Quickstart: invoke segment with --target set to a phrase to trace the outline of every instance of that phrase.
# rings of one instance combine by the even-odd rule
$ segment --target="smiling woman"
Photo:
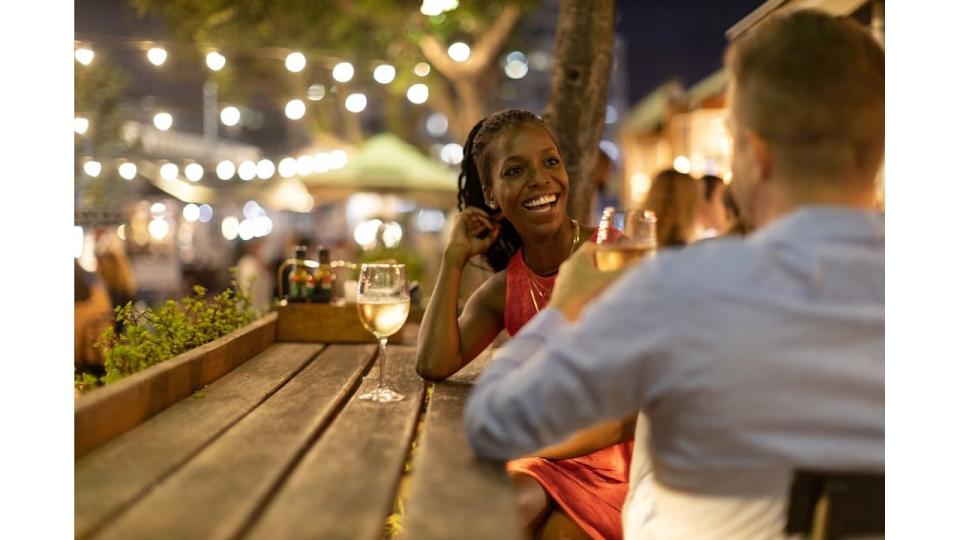
[[[425,313],[418,342],[417,373],[429,380],[444,380],[470,362],[504,330],[513,335],[549,303],[559,265],[589,237],[595,242],[596,231],[586,231],[566,213],[569,181],[556,138],[540,117],[528,111],[506,110],[480,121],[465,140],[458,195],[460,212],[444,252],[438,281]],[[579,435],[561,448],[546,449],[538,456],[509,462],[508,470],[515,478],[522,513],[530,533],[544,521],[562,515],[575,537],[620,538],[620,508],[625,497],[632,442],[621,442],[633,431],[613,422]],[[469,259],[482,256],[495,273],[471,295],[458,319],[458,299],[462,273]]]

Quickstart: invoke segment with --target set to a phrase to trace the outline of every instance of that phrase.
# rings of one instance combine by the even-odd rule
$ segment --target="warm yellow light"
[[[172,163],[166,163],[160,167],[159,171],[161,178],[167,181],[172,181],[176,179],[179,173],[179,170],[176,164]]]
[[[251,180],[256,177],[257,172],[257,168],[256,163],[248,160],[241,163],[238,169],[238,174],[241,180],[247,181]]]
[[[365,95],[361,93],[355,93],[348,96],[345,101],[345,107],[349,112],[358,113],[364,110],[367,104],[367,99]]]
[[[341,169],[346,166],[348,161],[348,157],[345,151],[341,149],[337,149],[328,154],[328,165],[331,170]]]
[[[276,171],[276,167],[272,161],[268,159],[261,159],[257,164],[257,176],[261,179],[265,180],[273,177]]]
[[[419,62],[414,68],[414,73],[418,76],[422,77],[426,77],[430,73],[431,69],[431,65],[425,62]]]
[[[195,204],[191,203],[184,206],[182,213],[184,219],[188,222],[195,222],[199,220],[200,214],[200,208]]]
[[[307,155],[301,155],[297,160],[297,173],[302,176],[311,174],[314,170],[314,160],[313,156]]]
[[[312,84],[308,89],[308,99],[312,101],[318,101],[322,100],[325,96],[326,90],[323,84]]]
[[[216,51],[212,51],[206,55],[206,63],[209,69],[216,71],[222,70],[226,63],[226,59],[223,55]]]
[[[285,65],[288,70],[295,73],[303,71],[306,65],[306,58],[301,52],[294,52],[286,56]]]
[[[118,170],[119,175],[126,180],[133,180],[137,175],[138,170],[136,164],[130,162],[126,162],[119,165]]]
[[[185,166],[184,173],[186,178],[192,182],[196,182],[200,181],[203,177],[204,173],[203,167],[198,163],[191,163]]]
[[[241,116],[240,110],[236,107],[232,106],[228,106],[223,109],[220,114],[220,118],[222,123],[227,126],[234,126],[238,124],[240,120]]]
[[[402,228],[398,222],[389,222],[384,225],[382,236],[385,248],[393,248],[398,246],[403,236]]]
[[[91,177],[98,177],[102,169],[102,166],[100,162],[93,160],[89,160],[83,164],[83,169],[86,174]]]
[[[147,50],[147,55],[148,61],[152,64],[156,66],[160,66],[165,63],[168,55],[166,50],[160,47],[154,47]]]
[[[95,56],[95,54],[93,50],[86,47],[80,47],[75,50],[75,59],[84,66],[91,64]]]
[[[76,134],[82,135],[86,133],[89,127],[89,120],[85,118],[81,117],[75,117],[74,122],[74,130]]]
[[[471,52],[469,45],[463,42],[455,42],[448,47],[448,54],[450,58],[457,62],[465,62],[469,59]]]
[[[391,65],[387,64],[383,64],[376,67],[373,73],[373,76],[376,81],[381,84],[388,84],[394,80],[396,75],[396,69]]]
[[[169,233],[170,225],[165,219],[159,218],[155,218],[148,224],[148,230],[151,236],[157,241],[161,241],[165,239]]]
[[[429,96],[429,89],[424,83],[417,83],[409,87],[406,95],[409,101],[415,104],[422,104],[426,102]]]
[[[339,82],[348,82],[354,77],[354,66],[348,62],[341,62],[336,64],[332,73],[334,79]]]
[[[287,117],[293,120],[298,120],[304,117],[306,111],[304,102],[299,99],[295,99],[288,102],[285,107],[285,113]]]
[[[676,171],[685,174],[689,174],[692,169],[692,165],[688,157],[682,155],[677,157],[676,157],[673,163],[673,166]]]
[[[295,158],[289,157],[284,157],[279,163],[278,167],[278,171],[281,176],[285,178],[289,178],[295,176],[297,172],[297,162]]]
[[[160,112],[155,114],[153,118],[153,122],[156,128],[162,131],[167,131],[172,127],[173,121],[173,117],[170,113],[164,112]]]
[[[221,231],[225,239],[230,240],[234,240],[238,236],[240,223],[236,217],[228,216],[221,222]]]
[[[216,173],[219,179],[226,181],[231,179],[236,172],[236,168],[232,161],[224,160],[219,162],[216,168]]]

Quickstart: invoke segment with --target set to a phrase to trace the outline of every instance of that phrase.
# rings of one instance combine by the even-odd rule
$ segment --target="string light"
[[[209,69],[215,71],[219,71],[224,68],[226,63],[226,59],[223,55],[216,51],[212,51],[206,55],[206,63]]]
[[[293,52],[286,57],[285,66],[289,71],[296,73],[303,71],[306,65],[306,58],[301,52]]]
[[[373,73],[373,76],[376,81],[381,84],[388,84],[394,80],[396,75],[396,69],[391,65],[387,64],[383,64],[376,67]]]
[[[300,120],[305,114],[306,110],[304,102],[298,99],[295,99],[288,102],[285,107],[285,113],[288,118],[294,120]]]
[[[126,162],[119,165],[118,170],[119,175],[126,180],[130,181],[134,179],[137,175],[138,170],[136,164],[130,162]]]
[[[199,219],[200,222],[205,223],[209,222],[212,218],[213,214],[213,208],[208,204],[202,204],[199,209],[200,210]]]
[[[238,175],[242,181],[249,181],[256,177],[257,169],[256,164],[252,161],[247,160],[241,163],[238,168]]]
[[[422,104],[427,101],[429,94],[429,89],[424,83],[418,83],[409,87],[409,88],[406,94],[409,101],[415,104]]]
[[[344,83],[350,81],[354,75],[354,66],[348,62],[341,62],[336,64],[333,70],[332,75],[336,81]]]
[[[308,98],[312,101],[318,101],[322,100],[325,96],[325,87],[321,84],[312,84],[308,89]]]
[[[223,109],[220,114],[220,118],[222,123],[227,126],[234,126],[238,124],[240,120],[241,115],[240,110],[236,107],[232,106],[228,106]]]
[[[80,47],[75,50],[75,59],[80,63],[85,66],[90,65],[95,57],[95,53],[92,49],[85,47]]]
[[[192,203],[185,205],[182,211],[182,215],[187,222],[195,222],[199,220],[200,214],[200,208],[195,204]]]
[[[328,161],[330,169],[340,169],[346,166],[348,159],[346,152],[340,149],[332,151],[329,155],[329,161]]]
[[[470,46],[463,42],[455,42],[448,47],[448,56],[456,62],[465,62],[469,59],[471,52]]]
[[[361,93],[355,93],[348,96],[345,101],[345,107],[349,112],[358,113],[363,111],[366,107],[367,103],[367,99],[365,95]]]
[[[228,216],[221,222],[221,231],[226,240],[234,240],[238,236],[240,223],[235,216]]]
[[[158,129],[162,131],[167,131],[172,127],[173,121],[173,117],[170,113],[164,112],[160,112],[154,115],[153,120],[154,126]]]
[[[428,118],[426,122],[426,129],[429,134],[434,137],[441,137],[447,132],[449,125],[447,117],[443,113],[437,112],[433,112]]]
[[[307,155],[301,155],[297,160],[297,173],[302,176],[306,176],[312,173],[314,169],[314,157]]]
[[[197,182],[202,179],[204,174],[204,170],[202,166],[198,163],[191,163],[185,166],[184,173],[187,179],[192,182]]]
[[[430,64],[424,62],[419,62],[414,68],[414,72],[417,76],[421,77],[425,77],[430,74],[431,68]]]
[[[176,164],[170,163],[166,163],[159,168],[160,175],[164,180],[171,181],[176,179],[179,173],[179,170]]]
[[[456,143],[450,143],[443,146],[441,150],[440,157],[444,162],[455,165],[462,162],[464,153],[462,146]]]
[[[506,56],[506,63],[504,67],[504,71],[507,76],[512,79],[521,79],[528,73],[529,69],[528,63],[525,55],[519,51],[513,51]]]
[[[689,159],[685,156],[680,156],[676,157],[673,163],[674,169],[678,172],[685,174],[689,174],[692,169],[691,163]]]
[[[233,162],[227,160],[223,160],[218,163],[216,169],[216,173],[219,179],[225,181],[229,180],[233,177],[236,172],[236,168]]]
[[[151,47],[147,52],[147,57],[149,62],[155,66],[160,66],[164,64],[168,56],[167,51],[160,47]]]
[[[88,160],[83,165],[83,169],[86,174],[91,177],[98,177],[102,169],[102,165],[100,162],[93,160]]]
[[[285,178],[289,178],[294,176],[297,171],[297,162],[295,158],[289,157],[285,157],[279,162],[278,169],[280,175]]]
[[[257,176],[261,179],[265,180],[271,178],[276,173],[276,168],[274,164],[271,160],[267,159],[263,159],[257,163]]]
[[[85,118],[81,117],[75,117],[74,122],[74,130],[76,134],[82,135],[86,133],[89,127],[89,120]]]

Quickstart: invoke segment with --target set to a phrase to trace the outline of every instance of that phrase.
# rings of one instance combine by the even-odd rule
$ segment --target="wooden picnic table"
[[[275,342],[193,395],[179,401],[129,431],[78,458],[75,464],[75,533],[78,538],[110,539],[277,538],[356,539],[407,538],[415,540],[467,538],[505,540],[523,537],[510,483],[502,464],[477,461],[469,449],[462,427],[462,412],[468,392],[484,361],[478,361],[447,383],[427,384],[414,373],[415,349],[409,345],[390,345],[386,374],[389,384],[407,397],[402,402],[383,404],[355,399],[366,387],[376,384],[376,345]],[[396,520],[400,508],[399,534],[386,524]]]

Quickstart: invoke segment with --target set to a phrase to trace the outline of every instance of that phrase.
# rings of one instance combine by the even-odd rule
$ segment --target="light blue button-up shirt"
[[[679,250],[662,250],[656,257],[631,269],[570,324],[556,309],[545,310],[499,351],[469,398],[464,419],[469,442],[479,457],[507,460],[562,441],[576,430],[641,411],[650,423],[640,422],[629,495],[624,512],[626,538],[716,537],[723,529],[737,537],[766,537],[782,530],[783,500],[793,468],[884,470],[884,215],[836,207],[807,207],[779,219],[746,239],[727,238],[707,241]],[[641,487],[639,462],[652,467],[655,487]]]

